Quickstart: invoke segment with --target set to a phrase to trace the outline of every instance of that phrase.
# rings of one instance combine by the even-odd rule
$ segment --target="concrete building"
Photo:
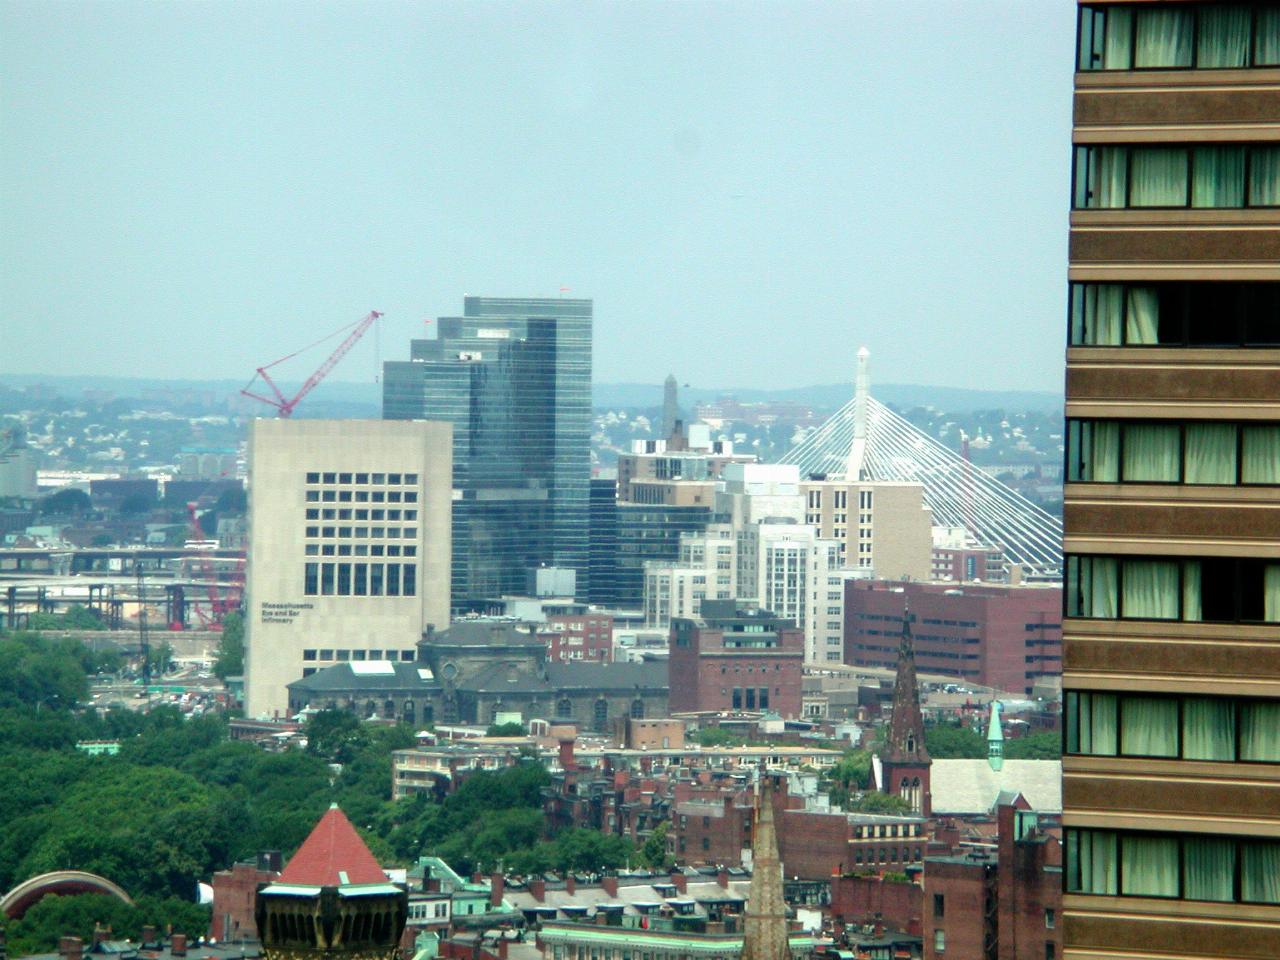
[[[245,710],[249,717],[267,716],[288,710],[287,684],[318,668],[340,662],[414,661],[417,641],[428,626],[448,624],[451,485],[450,425],[418,421],[316,420],[262,419],[253,421],[250,431],[250,539],[246,586]]]
[[[903,608],[909,607],[914,617],[915,662],[924,673],[951,675],[968,682],[1018,694],[1031,694],[1037,681],[1061,673],[1062,641],[1061,588],[1044,585],[1015,587],[980,584],[955,585],[908,582],[857,580],[845,584],[844,657],[849,665],[891,668],[896,661]]]
[[[932,573],[932,515],[924,500],[924,487],[919,483],[830,480],[808,479],[798,485],[804,500],[804,522],[816,527],[821,537],[834,540],[839,544],[841,565],[870,572],[882,579],[930,580]]]
[[[1280,956],[1280,10],[1273,4],[1118,3],[1079,5],[1073,132],[1074,174],[1069,251],[1070,311],[1066,380],[1067,474],[1064,507],[1066,578],[1063,683],[1066,704],[1064,957]]]
[[[39,494],[37,452],[26,443],[24,430],[18,424],[9,424],[0,429],[0,498],[34,498]]]
[[[804,654],[804,634],[792,622],[758,609],[740,609],[735,601],[704,601],[699,618],[676,619],[672,624],[670,647],[670,708],[672,712],[741,711],[771,711],[785,718],[800,718],[802,710],[801,682]]]

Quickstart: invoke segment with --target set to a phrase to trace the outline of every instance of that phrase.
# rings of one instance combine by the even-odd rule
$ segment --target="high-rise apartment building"
[[[1075,83],[1066,414],[1064,689],[1064,958],[1280,957],[1280,4],[1126,2],[1080,5]]]
[[[518,299],[465,297],[463,316],[438,318],[436,338],[411,341],[411,360],[385,364],[383,418],[444,420],[453,425],[454,504],[453,515],[453,598],[455,603],[523,592],[528,569],[546,565],[576,570],[578,595],[587,596],[590,462],[592,301],[579,299]]]
[[[925,502],[923,486],[919,483],[806,479],[798,485],[805,502],[804,520],[815,527],[822,537],[838,541],[841,565],[887,579],[929,580],[932,574],[933,516]]]
[[[447,626],[449,619],[450,427],[444,423],[349,420],[258,419],[251,423],[249,446],[249,541],[246,598],[245,713],[254,718],[288,710],[287,684],[343,661],[364,670],[374,661],[412,661],[425,628]]]

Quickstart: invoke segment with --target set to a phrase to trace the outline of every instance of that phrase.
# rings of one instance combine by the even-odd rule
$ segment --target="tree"
[[[669,854],[667,848],[667,838],[670,826],[670,821],[664,820],[657,825],[639,848],[639,858],[642,864],[650,868],[658,870],[667,870],[673,862],[673,858]]]
[[[853,797],[846,802],[845,809],[851,812],[857,812],[873,814],[908,814],[912,812],[912,806],[901,797],[875,791],[869,791]]]
[[[92,503],[88,494],[81,490],[74,488],[66,488],[44,498],[39,502],[39,511],[41,515],[50,516],[73,515],[83,515],[92,511]]]
[[[307,752],[320,757],[331,763],[348,763],[368,741],[361,720],[350,712],[334,709],[325,709],[314,714],[308,719],[305,729],[307,744]]]
[[[1050,731],[1028,734],[1019,738],[1004,741],[1003,756],[1007,759],[1044,759],[1048,760],[1061,758],[1061,739],[1059,733]]]
[[[132,494],[122,500],[119,507],[120,514],[124,516],[139,516],[147,513],[155,507],[157,502],[155,498],[144,494]]]
[[[933,759],[953,759],[960,758],[979,759],[987,756],[987,744],[984,736],[975,730],[955,724],[926,725],[925,732],[926,747]]]
[[[38,708],[68,709],[87,696],[88,686],[83,667],[75,652],[83,649],[78,643],[68,647],[44,639],[36,632],[0,637],[0,707],[26,705]]]
[[[213,671],[218,678],[225,681],[228,676],[242,676],[244,667],[244,623],[243,614],[239,612],[230,612],[224,618],[222,631]]]
[[[97,924],[111,927],[114,936],[139,941],[144,924],[163,929],[171,925],[174,931],[186,933],[191,939],[201,936],[208,930],[209,909],[176,897],[163,899],[143,896],[131,905],[105,894],[82,894],[71,896],[47,896],[32,906],[21,920],[11,921],[6,931],[9,951],[19,956],[56,951],[59,938],[65,935],[78,936],[87,944],[92,942],[93,932]]]
[[[867,789],[870,784],[871,774],[871,752],[864,750],[851,750],[845,752],[841,759],[831,767],[828,775],[831,781],[829,791],[833,803],[843,805],[854,792]]]
[[[525,735],[525,729],[522,723],[516,722],[507,722],[505,723],[495,723],[490,725],[486,731],[486,736],[491,737],[517,737]]]
[[[713,726],[700,729],[695,733],[694,738],[700,746],[707,747],[740,746],[746,743],[745,739],[739,735],[719,726]]]

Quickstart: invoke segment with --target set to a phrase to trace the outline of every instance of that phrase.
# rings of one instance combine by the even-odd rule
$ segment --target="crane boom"
[[[333,368],[355,345],[383,313],[372,310],[368,315],[356,322],[348,335],[312,375],[305,382],[292,398],[286,398],[267,372],[271,368],[298,355],[309,346],[256,369],[255,375],[240,392],[244,395],[276,407],[281,417],[289,417],[300,401],[316,387]],[[259,377],[269,388],[275,397],[253,392],[249,389]]]

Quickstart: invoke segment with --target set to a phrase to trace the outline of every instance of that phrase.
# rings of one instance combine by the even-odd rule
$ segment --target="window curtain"
[[[1178,619],[1179,566],[1177,562],[1148,560],[1128,560],[1123,563],[1123,588],[1121,613],[1124,618],[1153,619]]]
[[[1068,557],[1068,577],[1070,594],[1068,614],[1074,616],[1107,619],[1115,619],[1117,614],[1117,560],[1109,557],[1086,557]]]
[[[1123,879],[1121,893],[1131,895],[1175,897],[1179,894],[1179,856],[1178,839],[1170,837],[1148,837],[1135,835],[1121,837],[1121,871]]]
[[[1246,841],[1241,848],[1241,895],[1243,900],[1250,902],[1280,903],[1280,843],[1261,841]]]
[[[1201,68],[1235,68],[1248,66],[1248,52],[1251,23],[1251,9],[1243,6],[1209,7],[1200,7],[1197,35],[1197,66]]]
[[[1074,310],[1075,332],[1073,343],[1081,345],[1120,345],[1124,305],[1124,287],[1119,284],[1084,284],[1078,286]]]
[[[1074,723],[1068,722],[1068,752],[1087,755],[1115,756],[1117,751],[1117,698],[1116,694],[1094,693],[1071,694],[1071,704],[1075,709]]]
[[[1120,700],[1120,754],[1128,756],[1176,757],[1178,753],[1178,738],[1177,734],[1178,704],[1176,700],[1154,697],[1127,696]]]
[[[1115,894],[1117,890],[1117,834],[1111,831],[1067,830],[1068,891],[1091,894]]]
[[[1077,156],[1077,175],[1079,182],[1085,189],[1077,191],[1076,204],[1077,208],[1123,208],[1126,202],[1125,191],[1127,171],[1128,147],[1084,147]]]
[[[1182,620],[1190,622],[1195,622],[1203,619],[1202,591],[1202,569],[1199,561],[1189,560],[1183,562],[1182,579]]]
[[[1257,483],[1280,484],[1280,424],[1267,426],[1247,426],[1243,428],[1242,482],[1247,483]]]
[[[1127,304],[1125,334],[1126,343],[1132,345],[1158,345],[1159,295],[1154,287],[1130,287],[1127,292]]]
[[[1235,484],[1236,478],[1237,427],[1232,424],[1189,424],[1185,429],[1184,482],[1190,484]]]
[[[1132,10],[1111,8],[1106,11],[1105,43],[1103,47],[1103,69],[1129,69],[1131,65],[1131,56],[1133,23]]]
[[[1123,452],[1123,479],[1127,482],[1176,482],[1179,477],[1179,427],[1172,424],[1141,423],[1124,425]]]
[[[1280,762],[1280,701],[1243,703],[1240,708],[1240,760],[1266,762]]]
[[[1259,9],[1256,14],[1256,28],[1254,54],[1254,66],[1280,65],[1280,8]]]
[[[1250,160],[1249,201],[1250,206],[1280,206],[1280,147],[1272,146],[1253,146],[1251,150]]]
[[[1231,208],[1244,206],[1245,194],[1245,147],[1201,147],[1193,150],[1192,197],[1192,206],[1204,208]]]
[[[1187,759],[1231,761],[1235,759],[1235,734],[1236,714],[1235,705],[1232,701],[1206,698],[1188,698],[1182,704],[1183,728],[1182,758]]]
[[[1069,437],[1072,448],[1069,480],[1087,482],[1114,482],[1118,480],[1119,425],[1111,421],[1073,421],[1069,428]]]
[[[1263,621],[1274,623],[1280,621],[1280,564],[1267,564],[1264,569],[1263,582],[1264,606]]]
[[[1143,147],[1134,149],[1132,155],[1129,207],[1182,207],[1186,205],[1187,173],[1187,150],[1180,148],[1164,148]]]
[[[1134,51],[1134,68],[1190,67],[1192,63],[1192,39],[1194,32],[1194,19],[1191,10],[1146,10],[1137,12],[1136,35]]]
[[[1236,858],[1236,845],[1234,840],[1186,837],[1183,841],[1184,873],[1183,897],[1190,900],[1233,901]]]

